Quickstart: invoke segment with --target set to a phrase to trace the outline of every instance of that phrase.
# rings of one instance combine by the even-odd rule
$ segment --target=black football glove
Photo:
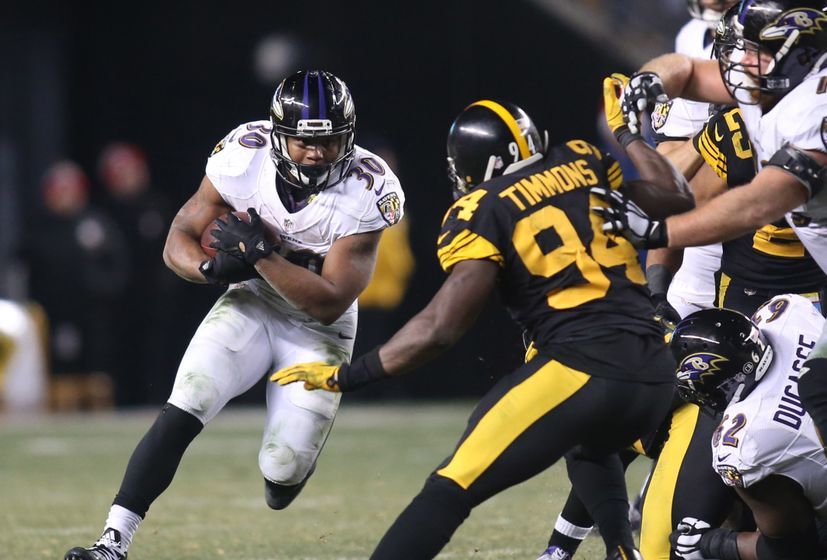
[[[267,256],[272,252],[274,247],[266,240],[264,224],[254,208],[248,208],[249,222],[243,220],[231,213],[227,217],[226,222],[219,218],[214,221],[218,228],[211,233],[216,240],[209,246],[244,260],[251,265],[255,264],[258,260]]]
[[[665,247],[669,244],[665,221],[653,220],[637,205],[618,190],[614,190],[601,187],[595,187],[591,189],[591,193],[610,205],[608,207],[600,206],[591,207],[591,211],[605,220],[602,230],[610,234],[622,234],[635,247],[639,249],[651,249]]]
[[[224,287],[231,283],[241,282],[247,280],[260,277],[254,267],[241,258],[228,253],[219,251],[214,257],[201,263],[199,269],[207,281],[211,284]]]
[[[669,100],[660,77],[652,72],[640,72],[632,75],[624,89],[621,104],[621,110],[631,133],[640,134],[640,126],[639,113],[644,111],[653,109],[656,102],[665,103]]]
[[[653,294],[652,299],[655,304],[655,310],[654,319],[664,330],[664,334],[672,333],[681,319],[680,315],[668,301],[666,294]]]
[[[646,268],[646,277],[652,300],[655,305],[655,310],[654,319],[663,329],[665,335],[669,335],[674,331],[677,324],[681,319],[680,315],[668,301],[667,296],[668,290],[672,279],[672,275],[668,268],[662,264],[652,264]]]

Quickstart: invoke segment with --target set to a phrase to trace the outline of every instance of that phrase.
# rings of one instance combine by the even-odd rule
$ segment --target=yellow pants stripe
[[[673,529],[672,524],[672,511],[673,499],[679,474],[696,426],[700,409],[695,404],[686,404],[677,409],[673,414],[667,442],[660,454],[648,485],[643,510],[640,543],[641,554],[648,560],[670,560],[670,546],[668,538]]]
[[[485,414],[467,437],[460,445],[449,463],[436,473],[456,482],[465,490],[486,470],[520,435],[540,418],[581,389],[590,378],[588,374],[569,368],[558,362],[552,360],[524,381],[510,390]]]
[[[728,290],[731,279],[727,274],[721,273],[719,282],[718,295],[718,299],[716,303],[716,307],[723,307],[727,290]]]

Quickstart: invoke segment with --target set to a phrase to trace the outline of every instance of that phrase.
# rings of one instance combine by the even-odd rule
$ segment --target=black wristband
[[[712,529],[703,534],[698,544],[699,551],[703,553],[705,558],[716,558],[722,560],[741,560],[737,544],[737,532],[727,529],[720,528],[716,529]]]
[[[614,131],[616,139],[623,149],[625,150],[628,145],[632,142],[638,140],[643,140],[643,137],[639,134],[632,133],[627,126],[623,126]]]
[[[379,345],[376,348],[352,361],[350,364],[343,364],[340,368],[337,374],[337,381],[341,392],[346,392],[354,390],[389,376],[388,375],[382,365],[379,355]]]
[[[672,275],[668,268],[662,264],[655,264],[646,268],[645,274],[649,289],[651,295],[666,294],[672,279]]]
[[[664,219],[658,220],[654,222],[655,226],[652,230],[646,246],[649,249],[665,248],[669,246],[669,236],[667,230],[667,225],[665,217]]]

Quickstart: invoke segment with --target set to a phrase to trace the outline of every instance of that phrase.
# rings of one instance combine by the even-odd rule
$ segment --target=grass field
[[[305,559],[365,559],[393,520],[419,490],[427,475],[453,448],[474,403],[466,402],[446,404],[343,405],[315,474],[301,495],[286,511],[274,512],[263,501],[263,484],[257,464],[264,410],[231,408],[223,412],[191,446],[170,488],[152,507],[131,548],[130,559],[177,560],[226,558],[236,560]],[[0,549],[6,558],[61,560],[64,551],[73,546],[88,546],[98,535],[132,449],[155,416],[155,410],[142,413],[38,417],[23,419],[0,417]],[[440,555],[440,559],[534,559],[544,548],[550,530],[569,488],[562,463],[547,472],[490,500],[476,509]],[[577,558],[603,559],[602,542],[590,536]],[[647,466],[641,459],[630,467],[629,488],[636,492]]]

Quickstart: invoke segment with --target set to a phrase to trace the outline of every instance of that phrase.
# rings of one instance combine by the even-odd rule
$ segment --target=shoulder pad
[[[794,177],[808,189],[811,198],[817,195],[824,187],[827,182],[827,167],[823,166],[801,150],[787,143],[772,156],[766,165],[779,167]]]
[[[269,121],[255,121],[240,125],[234,129],[218,143],[212,151],[207,161],[207,174],[215,183],[214,177],[236,177],[244,174],[257,153],[260,149],[269,149],[270,143],[269,132],[270,128]]]
[[[603,159],[603,153],[599,148],[584,140],[575,139],[566,142],[566,146],[577,154],[584,155],[592,155],[598,159]]]

